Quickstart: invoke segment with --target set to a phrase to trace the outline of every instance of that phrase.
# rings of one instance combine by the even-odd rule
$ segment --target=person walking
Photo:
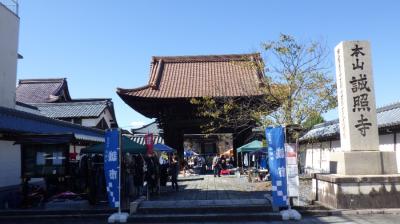
[[[220,160],[220,169],[223,170],[227,169],[227,164],[226,159],[224,155],[221,155]]]
[[[138,197],[142,195],[143,194],[144,176],[144,172],[145,172],[144,168],[145,166],[144,161],[142,156],[141,155],[135,157],[134,172],[133,174],[134,184],[136,192],[136,196]]]
[[[178,191],[179,187],[177,182],[179,171],[179,164],[177,156],[175,156],[174,158],[173,156],[172,164],[171,162],[170,169],[171,180],[172,188],[176,191]]]
[[[216,177],[218,175],[219,178],[220,176],[220,166],[219,161],[220,159],[218,154],[217,153],[213,159],[212,164],[214,173],[214,177]]]

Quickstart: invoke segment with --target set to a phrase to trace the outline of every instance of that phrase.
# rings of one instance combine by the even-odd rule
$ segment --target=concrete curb
[[[51,219],[70,218],[88,219],[91,218],[105,218],[109,217],[112,213],[106,213],[102,214],[70,214],[66,215],[62,214],[40,215],[23,215],[25,214],[20,215],[4,216],[0,216],[0,221],[3,220],[11,219],[20,220],[26,220]]]
[[[116,209],[94,209],[74,210],[70,210],[72,209],[66,210],[24,210],[20,209],[22,210],[8,210],[0,211],[0,219],[4,217],[41,217],[47,216],[51,217],[60,216],[94,216],[98,215],[111,214],[117,211]],[[126,209],[122,211],[127,211]]]
[[[141,197],[137,199],[133,202],[130,203],[130,209],[129,214],[131,215],[137,213],[137,211],[141,203],[146,200],[146,197],[142,196]]]
[[[352,210],[348,209],[336,209],[327,207],[320,204],[316,201],[315,202],[315,207],[318,208],[322,208],[320,209],[316,209],[311,206],[310,207],[306,206],[294,206],[291,208],[295,209],[304,216],[335,216],[356,215],[364,215],[383,214],[400,215],[400,208],[393,208],[371,209],[356,209]],[[271,203],[272,205],[272,197],[267,194],[263,196],[265,196]],[[274,211],[278,210],[275,207],[273,211]]]
[[[399,215],[400,213],[400,208],[390,208],[386,209],[369,209],[349,210],[302,210],[300,209],[298,210],[302,215],[307,216],[332,216],[353,215],[365,215],[382,214],[386,214]]]

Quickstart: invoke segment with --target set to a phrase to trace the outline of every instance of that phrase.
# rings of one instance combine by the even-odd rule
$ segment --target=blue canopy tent
[[[154,148],[154,150],[161,152],[170,153],[174,153],[176,150],[164,144],[158,143],[153,146]]]
[[[253,151],[249,152],[250,155],[254,155],[259,156],[268,154],[267,150],[263,148],[261,149],[260,149]]]
[[[198,154],[191,150],[184,150],[184,157],[189,157],[193,156],[198,155]]]
[[[255,155],[257,159],[256,159],[258,167],[257,168],[265,169],[267,168],[267,164],[268,152],[266,148],[267,147],[264,147],[257,150],[253,151],[249,153],[249,156],[251,156]]]

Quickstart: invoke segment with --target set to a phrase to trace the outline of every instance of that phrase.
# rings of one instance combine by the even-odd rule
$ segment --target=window
[[[50,175],[65,175],[66,173],[68,163],[67,159],[67,155],[69,147],[68,145],[58,144],[47,145],[33,144],[22,145],[22,175],[25,177],[42,177]]]

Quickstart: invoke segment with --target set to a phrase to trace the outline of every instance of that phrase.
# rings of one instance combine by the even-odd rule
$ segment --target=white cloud
[[[129,124],[131,125],[133,129],[139,128],[144,126],[146,123],[142,121],[134,121]]]

